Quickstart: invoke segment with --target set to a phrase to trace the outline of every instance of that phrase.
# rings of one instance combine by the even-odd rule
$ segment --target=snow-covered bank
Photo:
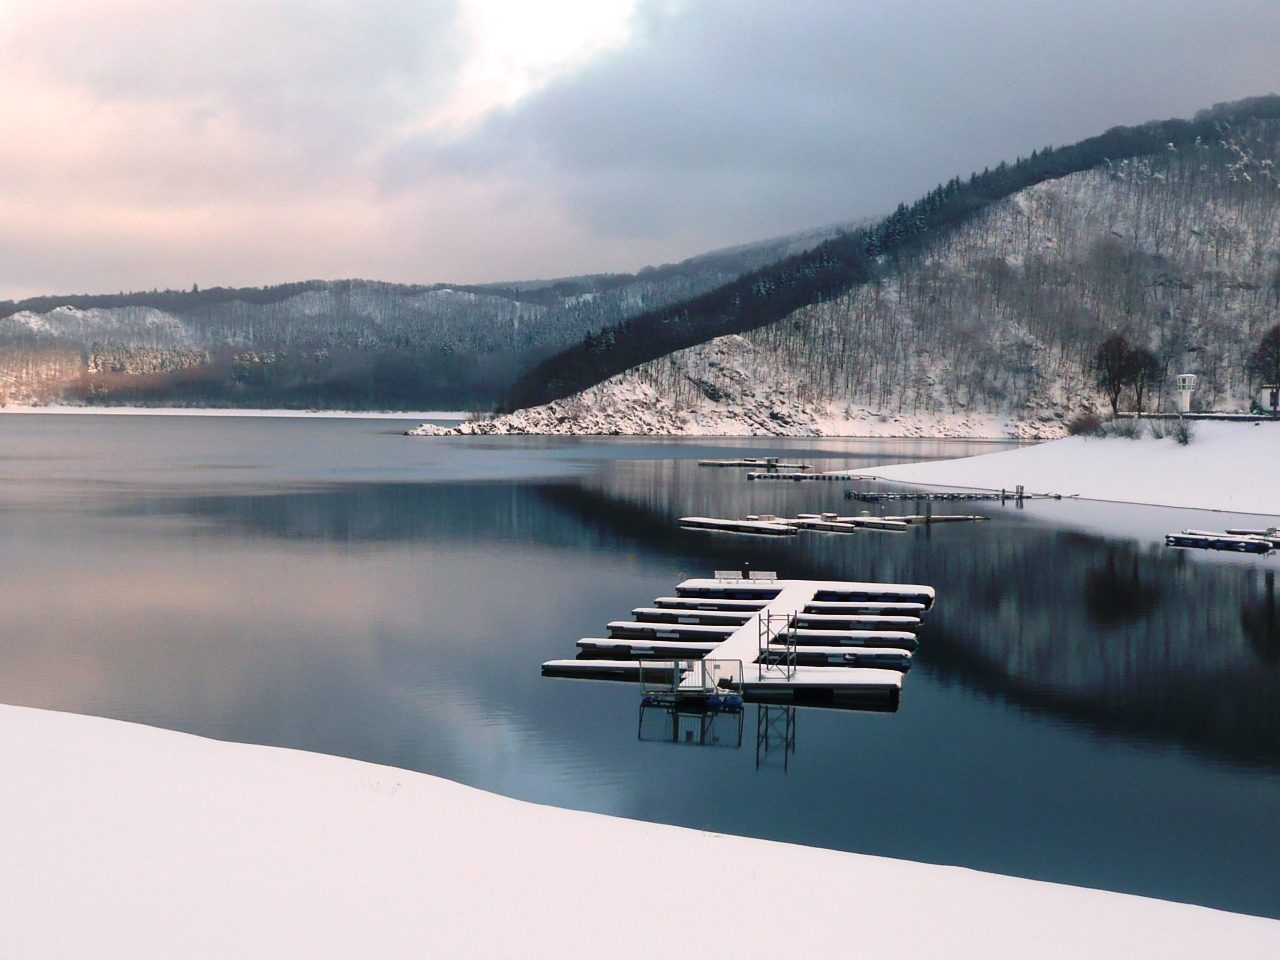
[[[702,957],[711,952],[772,959],[801,955],[944,958],[1269,957],[1280,955],[1280,922],[1192,906],[975,872],[712,834],[529,804],[421,774],[317,754],[216,741],[109,720],[0,706],[0,760],[7,774],[0,805],[0,945],[5,955],[25,957],[333,957],[419,955],[435,957]],[[778,900],[778,891],[797,891],[793,899]]]
[[[1049,402],[1035,408],[1011,412],[899,408],[875,409],[847,398],[818,399],[807,395],[803,375],[743,336],[725,336],[620,374],[569,398],[485,420],[470,421],[448,430],[426,423],[408,433],[418,436],[459,435],[748,436],[967,439],[1048,439],[1065,435],[1070,404]]]
[[[882,479],[918,485],[1010,490],[1022,484],[1028,492],[1054,493],[1091,499],[1242,513],[1280,515],[1280,423],[1241,423],[1197,421],[1194,441],[1183,447],[1171,440],[1073,437],[1029,447],[962,459],[900,465],[867,471]]]

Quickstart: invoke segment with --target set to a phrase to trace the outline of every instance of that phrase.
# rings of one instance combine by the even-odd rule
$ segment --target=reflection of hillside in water
[[[739,472],[701,469],[691,462],[614,462],[592,479],[569,483],[362,484],[323,491],[145,501],[128,513],[195,516],[240,534],[346,543],[491,541],[530,542],[576,549],[636,552],[673,561],[688,572],[743,565],[776,570],[790,576],[923,582],[937,587],[940,600],[927,619],[915,668],[1019,705],[1107,729],[1166,740],[1226,758],[1280,765],[1280,629],[1271,577],[1243,562],[1207,562],[1170,549],[1140,550],[1130,543],[1071,533],[1026,520],[1012,508],[966,503],[963,511],[992,515],[992,523],[915,528],[904,534],[808,535],[773,540],[680,531],[674,520],[689,513],[725,516],[848,508],[841,484],[746,483]]]
[[[993,522],[913,529],[904,534],[804,535],[776,540],[689,532],[678,534],[681,552],[702,552],[802,576],[922,582],[936,586],[939,598],[924,627],[916,667],[1016,703],[1108,729],[1165,739],[1223,757],[1280,764],[1280,634],[1272,574],[1238,561],[1211,561],[1175,551],[1069,532],[1027,520],[1012,507],[966,503],[952,512],[985,513]],[[681,515],[739,516],[749,512],[849,511],[853,505],[842,499],[844,484],[749,483],[678,462],[644,466],[618,464],[592,487],[599,504],[588,507],[583,497],[556,498],[563,508],[585,510],[599,520],[626,509],[641,511],[666,530]]]

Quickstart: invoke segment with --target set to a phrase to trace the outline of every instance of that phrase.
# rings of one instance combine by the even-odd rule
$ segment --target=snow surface
[[[739,436],[1009,439],[1049,439],[1065,435],[1065,408],[1029,413],[879,411],[846,399],[803,400],[800,376],[743,336],[724,336],[619,374],[571,397],[484,420],[469,421],[449,430],[426,424],[407,433],[416,436],[465,435]],[[687,389],[695,381],[717,398]],[[666,382],[666,389],[655,386],[654,380]],[[685,387],[670,389],[674,382],[684,382]]]
[[[879,478],[913,485],[1011,490],[1022,484],[1028,493],[1053,493],[1091,499],[1249,514],[1280,515],[1280,423],[1241,423],[1196,420],[1194,441],[1182,447],[1173,440],[1073,437],[1009,451],[959,459],[892,466],[865,473]]]
[[[1280,922],[1180,904],[944,867],[727,836],[529,804],[414,772],[305,752],[217,741],[117,721],[0,705],[0,824],[0,955],[27,958],[247,958],[412,956],[486,958],[634,958],[835,956],[879,958],[1272,958],[1280,955]]]

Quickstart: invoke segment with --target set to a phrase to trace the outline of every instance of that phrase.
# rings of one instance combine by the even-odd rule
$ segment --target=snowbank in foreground
[[[1192,906],[940,867],[719,835],[528,804],[417,773],[315,754],[216,741],[109,720],[4,706],[0,708],[0,823],[0,943],[8,956],[121,958],[426,956],[475,958],[780,957],[807,955],[938,958],[1280,957],[1280,922]]]
[[[875,477],[911,484],[1011,490],[1021,483],[1028,492],[1074,495],[1094,499],[1244,513],[1280,515],[1280,423],[1257,424],[1198,421],[1194,442],[1181,447],[1172,440],[1074,437],[1020,449],[955,460],[910,464],[875,469]]]

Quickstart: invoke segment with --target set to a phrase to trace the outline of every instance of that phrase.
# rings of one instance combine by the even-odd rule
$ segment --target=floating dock
[[[790,536],[798,533],[797,528],[784,523],[780,523],[776,519],[752,518],[741,520],[710,518],[692,516],[680,518],[680,525],[689,528],[725,532],[773,536]]]
[[[768,457],[764,458],[718,459],[698,460],[699,467],[748,468],[763,469],[767,471],[807,471],[812,469],[811,465],[802,463],[791,463],[783,462],[777,457]]]
[[[851,534],[863,530],[902,532],[912,525],[951,522],[979,522],[989,518],[976,515],[935,515],[929,514],[881,517],[865,514],[858,516],[843,516],[832,513],[818,514],[799,514],[792,519],[767,514],[749,515],[741,519],[714,518],[693,516],[679,518],[679,524],[685,528],[727,533],[775,536],[788,536],[807,531],[824,533]]]
[[[541,668],[544,676],[639,682],[646,703],[695,703],[710,709],[740,709],[744,701],[894,711],[899,705],[903,679],[919,643],[915,632],[935,596],[933,588],[921,585],[835,581],[779,580],[771,574],[754,572],[746,579],[737,571],[719,571],[714,578],[685,580],[676,587],[676,596],[655,598],[652,606],[633,609],[634,620],[608,623],[610,637],[579,639],[579,658],[547,661]]]
[[[1275,547],[1275,541],[1269,537],[1242,533],[1237,531],[1219,532],[1196,530],[1184,530],[1179,533],[1166,535],[1166,545],[1171,547],[1204,549],[1256,554],[1267,554]]]
[[[1027,494],[1022,486],[1018,486],[1011,490],[1005,490],[981,492],[881,492],[848,490],[844,492],[845,499],[871,503],[902,501],[941,502],[972,501],[997,501],[1003,503],[1010,500],[1017,502],[1028,500],[1062,500],[1063,494]],[[871,480],[876,478],[864,476],[850,478],[860,480]]]
[[[844,472],[795,473],[760,472],[751,472],[746,475],[749,481],[769,480],[792,481],[841,482],[847,482],[867,479],[859,474]]]
[[[1243,536],[1267,540],[1275,548],[1280,549],[1280,528],[1270,527],[1263,530],[1253,529],[1228,528],[1225,532],[1230,535]]]

